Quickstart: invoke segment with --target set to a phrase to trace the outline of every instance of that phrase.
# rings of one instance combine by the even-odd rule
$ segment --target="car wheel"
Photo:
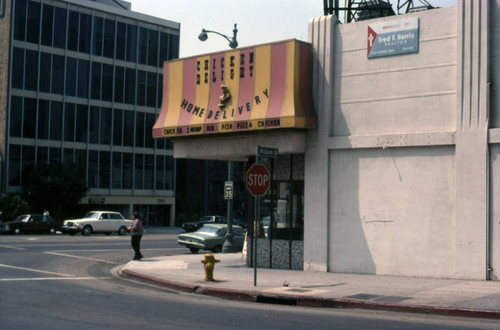
[[[215,246],[212,250],[212,252],[217,253],[221,252],[222,250],[222,246],[220,245]]]
[[[126,235],[127,231],[126,227],[122,226],[123,227],[120,227],[118,231],[118,235],[122,235],[120,236]]]
[[[52,227],[50,227],[48,233],[54,235],[52,234],[56,234],[56,228]]]
[[[18,235],[22,233],[22,232],[21,228],[14,228],[13,230],[14,234]]]
[[[92,232],[92,228],[89,226],[85,226],[82,230],[82,235],[85,236],[89,236]]]
[[[196,254],[199,250],[199,248],[192,247],[190,248],[189,248],[191,252],[191,253]]]

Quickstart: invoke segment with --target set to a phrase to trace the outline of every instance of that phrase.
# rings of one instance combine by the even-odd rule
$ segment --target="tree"
[[[2,205],[3,209],[2,210],[3,221],[6,222],[13,221],[20,215],[30,213],[30,208],[28,202],[25,201],[19,193],[15,193],[13,194],[8,194],[2,198]]]
[[[33,171],[28,176],[24,186],[24,197],[31,207],[32,212],[37,213],[42,213],[43,209],[49,210],[51,214],[58,219],[63,219],[71,214],[78,204],[81,198],[85,196],[87,190],[84,174],[76,163],[64,164],[57,163],[55,164],[41,164],[35,167]]]

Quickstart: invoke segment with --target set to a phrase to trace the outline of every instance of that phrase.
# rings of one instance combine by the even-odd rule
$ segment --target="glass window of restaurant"
[[[261,200],[261,219],[265,238],[270,239],[303,240],[304,201],[304,154],[290,154],[288,155],[281,155],[275,159],[269,159],[263,162],[270,170],[272,174],[272,179],[270,188],[267,193]]]

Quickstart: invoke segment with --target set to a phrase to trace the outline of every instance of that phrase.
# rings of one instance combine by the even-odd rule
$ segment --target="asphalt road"
[[[172,291],[114,277],[111,270],[129,261],[133,254],[130,244],[130,237],[97,235],[89,236],[35,235],[11,236],[1,235],[0,240],[0,328],[4,330],[11,329],[216,329],[309,329],[313,326],[319,329],[392,329],[410,328],[415,329],[498,329],[498,321],[354,310],[324,309],[238,302]],[[149,234],[144,236],[142,247],[145,257],[185,254],[191,253],[176,243],[176,235],[160,234]]]

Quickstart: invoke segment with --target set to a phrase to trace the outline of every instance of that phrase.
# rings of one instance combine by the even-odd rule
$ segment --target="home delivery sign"
[[[372,58],[389,56],[412,53],[417,53],[419,46],[419,21],[417,17],[413,18],[403,19],[393,21],[389,21],[375,24],[368,25],[367,46],[367,52],[368,58]]]
[[[169,138],[221,134],[280,129],[309,129],[314,127],[316,122],[312,100],[311,85],[312,45],[292,39],[273,43],[175,60],[164,63],[163,90],[163,99],[161,112],[153,128],[153,137],[158,138],[165,137]]]

